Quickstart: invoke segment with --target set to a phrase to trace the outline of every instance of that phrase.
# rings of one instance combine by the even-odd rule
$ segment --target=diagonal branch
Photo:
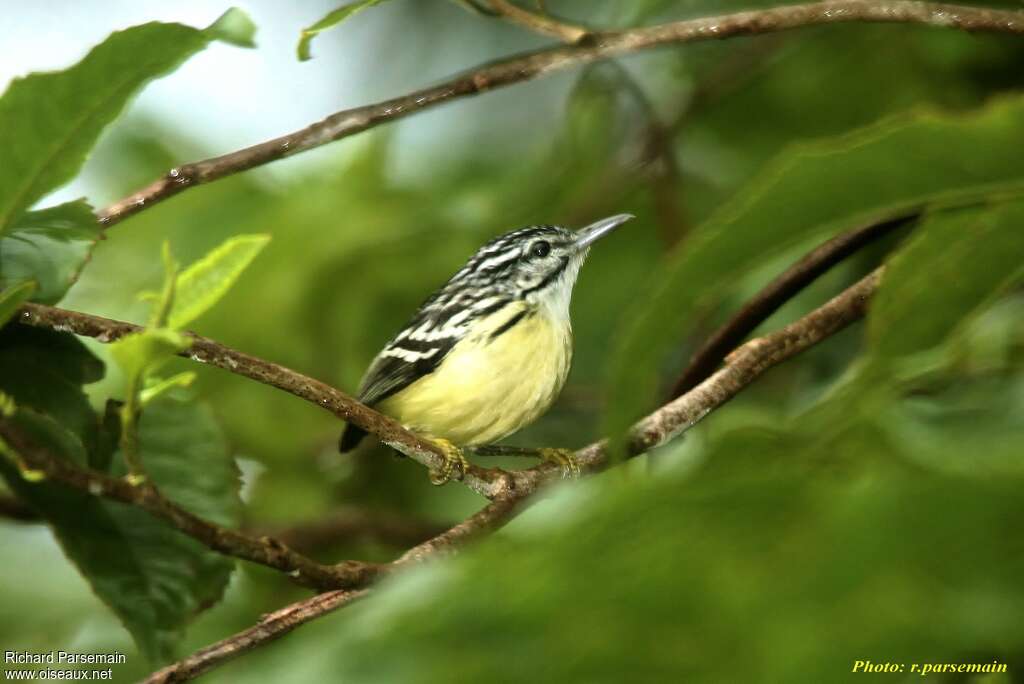
[[[879,268],[825,304],[780,330],[750,341],[731,354],[722,368],[689,392],[657,410],[635,426],[628,444],[628,455],[637,455],[666,442],[684,432],[745,388],[772,367],[798,354],[865,316],[868,303],[878,286],[883,269]],[[144,684],[160,684],[189,680],[245,652],[277,638],[301,624],[333,611],[352,600],[367,595],[365,590],[359,593],[334,592],[289,606],[262,620],[254,627],[227,638],[155,673]],[[466,543],[502,526],[529,504],[536,489],[559,470],[556,466],[545,464],[525,471],[516,488],[509,490],[476,514],[444,533],[413,548],[387,567],[392,570],[455,551]],[[576,453],[588,471],[598,471],[609,464],[603,442],[598,442]],[[299,616],[295,621],[285,620],[278,624],[271,619],[278,615]]]
[[[263,617],[251,628],[202,649],[182,660],[161,669],[144,680],[144,684],[169,684],[193,679],[216,667],[242,655],[256,646],[278,639],[306,622],[334,611],[365,596],[366,591],[333,590],[287,606]]]
[[[768,34],[813,25],[860,22],[908,23],[978,32],[1024,34],[1024,12],[905,0],[828,0],[805,4],[784,6],[681,21],[615,32],[589,34],[587,39],[572,45],[554,47],[485,64],[441,84],[378,103],[338,112],[306,128],[224,155],[176,167],[160,179],[98,212],[99,221],[107,227],[187,189],[323,145],[453,100],[546,76],[555,72],[656,47],[748,35]]]
[[[524,491],[495,499],[481,510],[444,532],[411,548],[391,564],[393,568],[397,568],[422,561],[436,555],[445,555],[453,553],[466,544],[488,533],[499,529],[525,507],[525,500],[530,493]]]
[[[0,437],[18,456],[26,467],[42,473],[47,480],[60,483],[91,494],[137,507],[167,522],[176,529],[214,550],[229,556],[261,564],[284,572],[300,583],[317,588],[355,587],[367,584],[380,573],[380,565],[351,561],[333,565],[322,565],[292,550],[278,540],[268,537],[256,538],[209,522],[182,508],[165,497],[149,482],[135,485],[124,479],[110,477],[100,472],[79,467],[52,454],[34,441],[11,419],[0,416]]]
[[[831,268],[862,248],[914,222],[920,216],[916,213],[876,223],[833,237],[811,251],[773,280],[751,299],[728,321],[713,334],[705,342],[692,356],[687,366],[672,389],[671,398],[680,396],[709,376],[734,348],[786,302]]]

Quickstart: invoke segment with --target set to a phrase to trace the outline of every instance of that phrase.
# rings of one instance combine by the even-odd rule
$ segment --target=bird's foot
[[[553,463],[561,467],[563,479],[577,479],[581,474],[581,467],[579,462],[576,458],[573,450],[565,448],[542,448],[538,450],[538,456],[544,461]]]
[[[448,440],[441,438],[435,438],[431,440],[442,452],[443,463],[439,470],[430,470],[430,477],[431,483],[438,486],[443,485],[450,481],[453,477],[458,480],[462,480],[469,468],[469,463],[460,448]]]
[[[553,463],[562,468],[563,479],[577,478],[581,475],[582,469],[572,449],[562,448],[535,448],[500,445],[484,445],[473,447],[474,453],[483,456],[498,456],[503,457],[514,456],[539,458],[543,461]]]

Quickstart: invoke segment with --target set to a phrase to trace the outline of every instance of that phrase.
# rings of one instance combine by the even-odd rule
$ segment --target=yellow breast
[[[528,310],[523,302],[516,302],[476,323],[436,369],[378,405],[379,410],[391,416],[413,431],[432,437],[442,437],[464,447],[493,443],[532,422],[551,406],[564,384],[571,364],[572,338],[569,321],[553,318],[544,309]],[[518,316],[519,320],[501,333],[502,327]]]

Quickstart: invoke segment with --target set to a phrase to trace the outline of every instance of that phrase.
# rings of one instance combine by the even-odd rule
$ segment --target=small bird
[[[534,421],[552,405],[566,381],[573,353],[569,305],[577,274],[593,243],[634,216],[621,213],[596,222],[576,231],[549,225],[530,226],[498,236],[482,246],[452,278],[422,304],[405,327],[376,355],[360,385],[359,400],[401,423],[404,427],[437,444],[445,458],[444,468],[430,476],[435,484],[445,484],[458,468],[460,479],[468,466],[462,449],[491,445]],[[541,449],[537,454],[575,473],[578,468],[566,449]],[[342,453],[354,449],[366,432],[351,423],[342,433],[338,447]]]

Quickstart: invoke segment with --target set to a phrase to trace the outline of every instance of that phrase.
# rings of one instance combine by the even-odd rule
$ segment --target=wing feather
[[[511,300],[505,296],[476,296],[464,291],[448,292],[443,290],[429,298],[419,309],[408,324],[378,355],[371,364],[361,384],[359,398],[362,403],[372,406],[399,392],[437,368],[455,345],[466,334],[474,320],[500,309]]]
[[[420,378],[432,372],[437,368],[454,345],[456,339],[442,338],[432,342],[429,349],[408,349],[409,341],[388,345],[375,359],[368,370],[360,386],[359,400],[366,405],[373,406],[404,389]]]
[[[430,350],[422,349],[418,350],[407,348],[421,346],[416,343],[399,338],[393,341],[375,358],[362,381],[359,393],[359,400],[368,406],[372,406],[399,392],[420,378],[434,371],[455,344],[457,338],[444,338],[432,341]],[[342,433],[339,442],[339,451],[344,453],[356,447],[365,435],[365,431],[353,424],[348,424]]]

